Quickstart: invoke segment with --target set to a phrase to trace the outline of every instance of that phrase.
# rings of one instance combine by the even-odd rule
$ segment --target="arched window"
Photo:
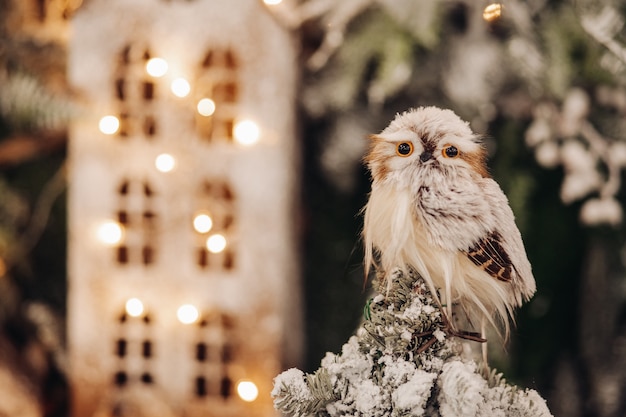
[[[146,46],[128,44],[119,52],[117,66],[114,77],[113,94],[118,106],[118,116],[120,123],[118,134],[121,138],[134,137],[142,137],[148,139],[154,138],[158,132],[156,119],[154,115],[154,103],[158,94],[157,87],[154,81],[146,72],[146,63],[151,57],[150,49]]]
[[[116,338],[113,343],[113,353],[117,360],[115,371],[113,375],[113,384],[121,389],[132,383],[136,383],[151,384],[155,382],[152,370],[152,360],[155,355],[155,350],[154,343],[151,336],[153,328],[152,321],[150,314],[146,314],[135,317],[131,316],[124,310],[120,315],[117,321],[117,333]],[[141,361],[141,366],[136,366],[137,361]],[[133,362],[133,366],[128,364]],[[137,369],[142,369],[138,372],[137,373]]]
[[[201,185],[196,200],[196,210],[193,221],[194,231],[196,238],[197,264],[200,268],[221,271],[233,270],[236,264],[236,198],[228,182],[220,180],[205,180]]]
[[[212,49],[207,51],[199,69],[199,73],[196,83],[199,93],[198,100],[210,100],[209,108],[196,113],[196,128],[201,139],[207,142],[222,140],[229,142],[233,140],[233,129],[239,97],[238,62],[231,49]]]
[[[196,397],[208,397],[228,399],[233,395],[233,389],[234,377],[233,372],[238,354],[238,346],[234,319],[226,314],[214,313],[199,321],[197,341],[191,352],[197,365],[197,371],[194,381],[194,393]]]
[[[123,241],[116,247],[116,260],[119,265],[135,264],[152,265],[156,260],[155,240],[158,220],[155,208],[155,195],[154,190],[148,181],[135,181],[124,179],[117,188],[118,200],[117,220],[122,226],[125,232]]]

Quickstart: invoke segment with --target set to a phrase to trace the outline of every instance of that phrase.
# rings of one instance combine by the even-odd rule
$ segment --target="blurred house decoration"
[[[68,342],[73,415],[275,416],[269,394],[274,376],[286,366],[297,363],[301,348],[297,248],[294,223],[298,179],[294,105],[297,68],[295,41],[259,1],[85,0],[70,21],[68,76],[83,111],[70,128],[70,145]]]

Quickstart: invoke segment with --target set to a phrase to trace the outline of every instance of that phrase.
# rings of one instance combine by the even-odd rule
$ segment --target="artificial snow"
[[[312,397],[310,391],[304,380],[304,372],[296,368],[292,368],[277,376],[274,380],[274,388],[271,394],[274,397],[279,395],[281,387],[286,386],[291,387],[291,393],[300,400],[308,400]]]
[[[463,359],[462,346],[457,340],[446,336],[441,315],[420,278],[412,273],[405,275],[398,271],[392,276],[389,295],[377,296],[368,302],[366,318],[359,330],[343,346],[341,354],[327,353],[321,362],[320,368],[314,374],[306,374],[296,369],[291,369],[276,377],[273,395],[275,408],[292,417],[401,417],[421,416],[458,417],[547,417],[551,415],[543,399],[534,390],[523,390],[507,384],[501,377],[470,360]]]

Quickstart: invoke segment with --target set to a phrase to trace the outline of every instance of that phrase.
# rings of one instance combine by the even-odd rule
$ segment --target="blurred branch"
[[[67,133],[64,129],[42,133],[29,135],[30,134],[17,134],[0,141],[0,169],[20,164],[52,152],[65,146],[67,141]]]
[[[66,189],[66,168],[67,162],[64,162],[45,185],[36,203],[30,223],[22,237],[22,246],[23,250],[31,250],[39,239],[44,230],[49,218],[50,212],[54,203],[58,197]]]

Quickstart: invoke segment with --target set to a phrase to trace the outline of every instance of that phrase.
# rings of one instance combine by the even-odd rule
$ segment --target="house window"
[[[198,112],[195,119],[197,132],[202,140],[209,142],[220,140],[231,142],[233,138],[233,129],[240,89],[238,79],[238,62],[231,49],[212,49],[207,52],[200,66],[198,78],[195,83],[199,92],[198,100],[205,99],[210,99],[214,105],[213,111],[202,114]]]
[[[229,315],[215,313],[200,321],[198,329],[198,339],[192,351],[193,357],[197,365],[197,374],[194,379],[194,395],[201,398],[207,397],[229,399],[233,394],[233,371],[237,358],[237,344],[234,321]]]
[[[117,336],[113,343],[113,355],[117,358],[115,371],[112,377],[113,384],[121,389],[132,383],[150,384],[154,383],[154,378],[151,371],[152,365],[152,360],[155,355],[155,351],[154,344],[151,338],[152,329],[151,325],[152,321],[149,315],[145,315],[141,317],[132,317],[123,312],[117,321]],[[140,362],[140,366],[137,366],[137,362]]]
[[[229,271],[236,267],[236,258],[236,199],[229,182],[218,180],[211,181],[207,180],[201,184],[196,200],[197,209],[193,221],[196,244],[196,264],[203,269],[222,271]],[[199,223],[203,217],[205,224]]]
[[[42,23],[62,21],[68,21],[74,8],[70,7],[72,3],[65,0],[34,0],[33,2],[35,15],[37,20]]]
[[[135,264],[152,265],[156,260],[155,240],[158,219],[155,209],[155,193],[149,181],[136,181],[125,179],[119,185],[117,190],[118,200],[117,220],[123,227],[125,231],[125,238],[116,248],[116,260],[119,265]]]
[[[157,86],[151,77],[147,74],[145,69],[147,61],[152,57],[148,46],[127,44],[119,53],[113,83],[113,95],[117,103],[120,123],[118,134],[121,138],[134,137],[141,137],[147,139],[152,139],[158,134],[158,128],[155,115],[154,103],[160,95]]]

